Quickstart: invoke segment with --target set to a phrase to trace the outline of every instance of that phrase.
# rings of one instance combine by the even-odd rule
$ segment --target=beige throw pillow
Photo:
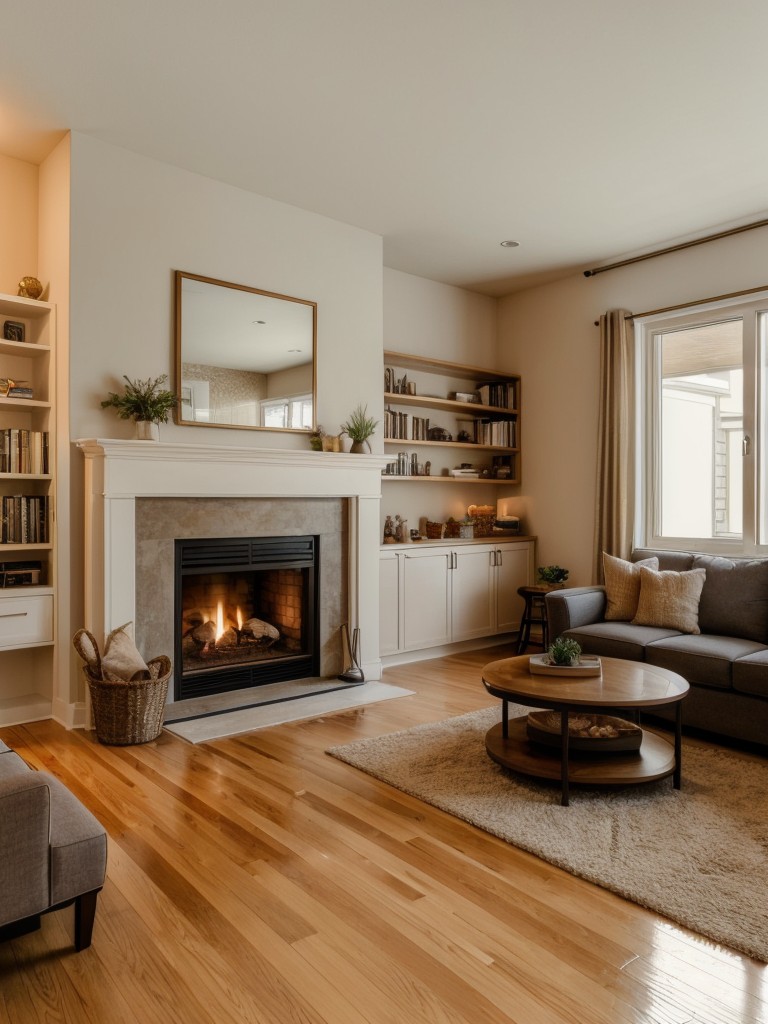
[[[698,617],[699,602],[707,571],[702,569],[679,572],[669,570],[655,571],[646,567],[640,567],[640,593],[637,611],[632,624],[674,629],[688,634],[699,634]]]
[[[111,632],[107,638],[102,663],[102,668],[105,678],[112,677],[125,681],[147,680],[151,678],[149,670],[138,650],[131,635],[132,623],[127,623]]]
[[[655,556],[632,563],[603,552],[603,569],[607,603],[605,617],[605,621],[631,621],[636,614],[640,591],[640,567],[644,566],[658,571],[659,559]]]

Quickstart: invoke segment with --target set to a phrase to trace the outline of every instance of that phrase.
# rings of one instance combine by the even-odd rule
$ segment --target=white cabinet
[[[446,549],[432,549],[415,547],[402,554],[402,584],[399,596],[402,626],[400,648],[404,650],[420,649],[450,642],[451,628],[451,584],[449,566],[450,551]]]
[[[451,639],[455,641],[467,640],[490,635],[496,632],[494,548],[483,546],[457,548],[452,551],[452,567],[450,573],[452,604],[451,609]]]
[[[379,638],[380,656],[396,653],[399,648],[399,630],[398,626],[399,610],[399,578],[400,560],[394,551],[382,551],[380,565]]]
[[[55,414],[56,384],[55,361],[55,309],[50,303],[15,296],[0,295],[0,428],[0,638],[0,727],[51,715],[55,685],[54,668],[56,559],[55,532]],[[31,576],[36,585],[12,585],[26,574]],[[8,380],[18,387],[9,393]]]
[[[8,591],[0,591],[0,649],[16,649],[49,644],[53,642],[53,594],[22,594],[18,596],[7,596]]]
[[[382,548],[380,567],[380,656],[386,656],[516,631],[522,615],[523,601],[516,592],[519,587],[529,584],[533,576],[534,540],[494,542],[489,541],[450,545],[425,543]]]

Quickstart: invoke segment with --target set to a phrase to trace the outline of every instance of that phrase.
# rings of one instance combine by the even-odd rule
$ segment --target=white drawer
[[[53,642],[53,596],[49,594],[6,597],[0,597],[0,649],[5,648],[23,647],[35,644]]]

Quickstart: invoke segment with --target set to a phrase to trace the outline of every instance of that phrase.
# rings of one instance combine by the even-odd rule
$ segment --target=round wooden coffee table
[[[675,789],[681,787],[681,742],[682,702],[689,692],[689,683],[674,671],[641,663],[601,657],[602,676],[571,678],[529,673],[530,656],[525,655],[491,662],[483,668],[483,682],[488,692],[502,701],[502,721],[486,734],[486,751],[492,759],[503,766],[527,775],[561,781],[563,807],[569,804],[569,783],[620,785],[650,782],[672,775]],[[580,754],[578,759],[569,758],[568,712],[580,711],[602,713],[622,709],[638,712],[665,704],[676,704],[674,743],[644,729],[639,751],[622,753]],[[560,750],[530,741],[526,732],[527,715],[509,721],[508,709],[509,701],[532,707],[560,711]]]

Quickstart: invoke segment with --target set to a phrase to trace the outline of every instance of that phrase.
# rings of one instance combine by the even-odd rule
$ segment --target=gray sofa
[[[33,770],[0,740],[0,940],[17,937],[39,927],[41,914],[75,903],[75,946],[78,951],[90,946],[98,892],[103,887],[106,865],[106,832],[96,819],[63,784],[47,772]]]
[[[682,708],[684,725],[711,733],[768,747],[768,559],[730,558],[694,553],[645,549],[634,551],[633,562],[657,555],[660,570],[686,571],[697,567],[707,570],[699,605],[699,635],[687,634],[669,629],[605,620],[606,596],[603,587],[572,588],[548,593],[546,599],[551,639],[563,634],[575,638],[586,653],[646,662],[673,670],[689,681],[692,689]],[[663,717],[672,717],[661,708],[653,710]]]

